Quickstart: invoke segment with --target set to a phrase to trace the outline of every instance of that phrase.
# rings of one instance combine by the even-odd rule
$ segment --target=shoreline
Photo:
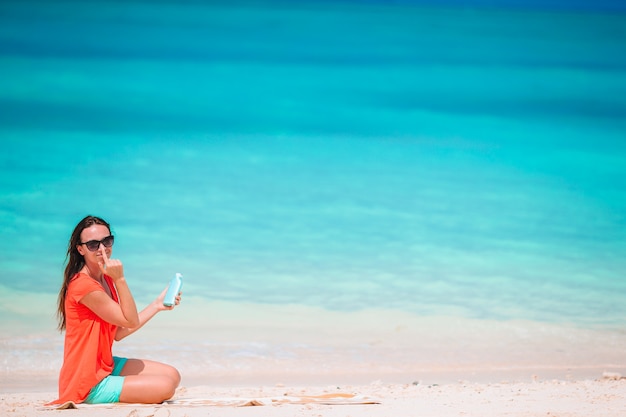
[[[626,373],[626,351],[626,333],[621,329],[590,329],[564,324],[518,320],[500,321],[448,316],[418,316],[399,311],[371,310],[339,312],[310,307],[289,305],[285,306],[219,302],[207,303],[202,299],[187,297],[183,306],[154,318],[148,325],[130,337],[114,344],[113,351],[117,356],[152,359],[172,364],[190,381],[205,383],[206,377],[224,380],[243,381],[251,375],[266,375],[274,378],[268,383],[281,383],[276,378],[299,382],[304,377],[330,379],[343,376],[356,383],[367,383],[376,375],[383,375],[395,383],[410,383],[416,380],[450,375],[449,381],[463,379],[492,382],[489,373],[499,373],[526,380],[544,374],[564,379],[600,377],[604,371]],[[48,314],[28,317],[31,326],[16,326],[14,321],[0,322],[0,356],[13,358],[0,366],[0,374],[7,382],[14,374],[24,378],[55,380],[62,362],[64,336],[54,329],[54,322]]]

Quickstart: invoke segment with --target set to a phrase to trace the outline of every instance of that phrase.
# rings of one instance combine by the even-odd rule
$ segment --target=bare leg
[[[176,369],[170,365],[148,360],[132,359],[128,359],[120,374],[125,377],[124,383],[120,397],[120,402],[129,403],[160,403],[172,397],[180,382],[180,375]]]

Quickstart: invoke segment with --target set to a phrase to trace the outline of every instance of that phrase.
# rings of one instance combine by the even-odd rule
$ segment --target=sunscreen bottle
[[[179,292],[181,291],[183,282],[182,279],[182,274],[176,273],[175,277],[171,281],[163,301],[163,305],[169,307],[175,305],[175,299]]]

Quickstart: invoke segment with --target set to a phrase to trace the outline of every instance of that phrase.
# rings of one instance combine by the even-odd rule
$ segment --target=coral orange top
[[[65,301],[66,331],[64,349],[64,359],[59,378],[59,398],[49,404],[61,404],[68,401],[80,403],[86,399],[91,389],[112,372],[114,363],[112,353],[112,347],[117,327],[105,321],[80,302],[83,296],[94,291],[104,291],[103,285],[85,274],[79,273],[70,281]],[[119,302],[116,290],[110,277],[105,275],[105,281],[111,291],[114,301]]]

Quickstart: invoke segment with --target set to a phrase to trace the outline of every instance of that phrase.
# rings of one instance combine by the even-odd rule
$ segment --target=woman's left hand
[[[163,303],[166,294],[168,289],[168,287],[167,286],[157,298],[155,302],[159,310],[171,310],[173,309],[180,304],[182,295],[182,292],[179,292],[175,298],[175,303],[171,306],[165,306]]]

